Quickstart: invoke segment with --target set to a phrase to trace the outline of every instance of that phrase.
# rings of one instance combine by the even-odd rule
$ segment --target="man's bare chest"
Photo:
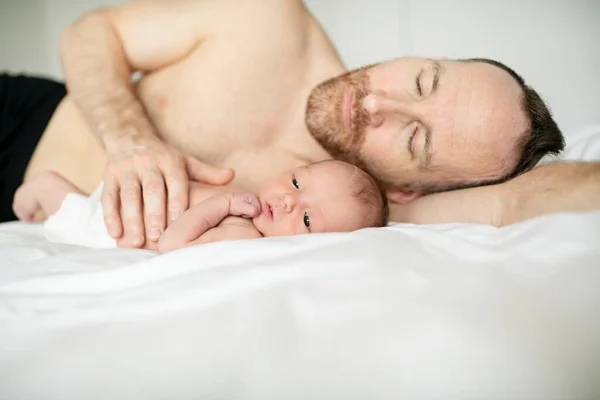
[[[184,67],[152,76],[139,86],[138,94],[158,133],[168,142],[203,161],[216,166],[229,167],[236,169],[236,183],[248,190],[254,190],[265,181],[288,169],[326,156],[307,131],[304,121],[304,112],[308,92],[294,71],[273,73],[271,78],[243,70],[236,74],[233,70],[216,72],[208,80],[205,73],[198,76]]]

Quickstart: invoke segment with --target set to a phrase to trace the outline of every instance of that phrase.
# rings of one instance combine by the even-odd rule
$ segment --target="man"
[[[554,165],[543,167],[502,184],[495,185],[531,168],[545,153],[562,150],[563,138],[540,98],[511,71],[493,63],[477,61],[464,62],[422,59],[398,59],[346,74],[345,69],[321,27],[299,0],[211,1],[164,1],[138,2],[92,12],[69,27],[63,37],[61,53],[69,96],[62,100],[54,112],[26,167],[25,181],[49,169],[56,170],[88,192],[104,181],[102,201],[108,231],[124,246],[141,246],[145,240],[157,241],[167,224],[187,209],[188,177],[217,184],[229,182],[233,174],[226,167],[235,169],[234,184],[251,191],[283,170],[334,156],[355,162],[380,179],[393,203],[391,219],[412,222],[470,221],[502,225],[552,211],[599,208],[599,164]],[[439,190],[488,184],[488,186],[427,195],[417,201],[418,196]],[[144,75],[137,83],[131,81],[133,71]],[[576,186],[582,195],[573,194]]]

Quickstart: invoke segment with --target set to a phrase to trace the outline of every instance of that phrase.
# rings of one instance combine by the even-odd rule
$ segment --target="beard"
[[[323,82],[313,89],[307,101],[305,120],[308,130],[321,146],[334,158],[349,162],[361,168],[366,169],[365,161],[360,154],[360,150],[365,138],[365,131],[370,121],[370,116],[363,106],[363,101],[369,92],[369,83],[367,73],[368,66],[357,70],[351,71]],[[353,99],[351,107],[350,129],[345,125],[343,112],[345,96],[351,89],[353,93]]]

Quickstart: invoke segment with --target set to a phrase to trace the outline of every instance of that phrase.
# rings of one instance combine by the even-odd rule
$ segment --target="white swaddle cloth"
[[[116,242],[108,233],[104,222],[101,202],[100,197],[103,185],[101,185],[89,196],[71,193],[67,195],[60,208],[57,213],[49,217],[44,224],[44,234],[47,240],[53,242],[78,245],[95,248],[116,248]]]

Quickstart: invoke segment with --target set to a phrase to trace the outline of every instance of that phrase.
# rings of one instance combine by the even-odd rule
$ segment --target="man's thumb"
[[[188,157],[187,162],[187,168],[189,179],[208,184],[219,185],[225,185],[231,182],[235,174],[234,170],[230,168],[219,168],[202,162],[192,157]]]

